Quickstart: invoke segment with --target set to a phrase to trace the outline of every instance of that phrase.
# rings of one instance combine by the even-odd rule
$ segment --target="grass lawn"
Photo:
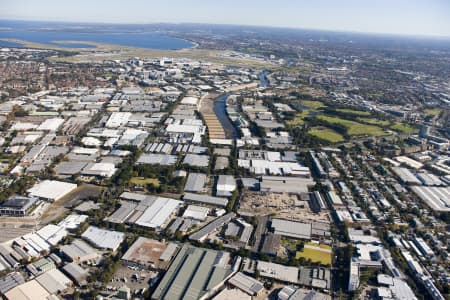
[[[371,114],[370,112],[357,110],[349,109],[336,109],[336,111],[353,115],[362,116],[370,116]]]
[[[344,119],[338,117],[334,117],[321,115],[316,117],[319,119],[333,124],[340,124],[346,127],[348,135],[359,136],[357,135],[380,136],[386,134],[383,129],[377,126],[372,125],[368,125]]]
[[[294,119],[286,122],[288,126],[292,126],[303,125],[304,123],[304,118],[308,116],[309,116],[309,111],[302,111],[301,113],[297,113]]]
[[[428,115],[434,116],[438,116],[442,110],[438,108],[431,108],[427,109],[424,109],[424,113]]]
[[[316,110],[322,107],[323,107],[327,106],[323,103],[319,101],[311,100],[302,100],[300,101],[301,105],[305,106],[312,110]]]
[[[418,132],[419,130],[411,125],[399,122],[395,122],[390,128],[393,130],[403,133],[408,134],[413,134]]]
[[[341,142],[344,141],[344,137],[340,134],[332,129],[320,126],[316,126],[318,127],[312,127],[308,133],[311,135],[323,140],[333,143]]]
[[[357,120],[363,123],[365,123],[373,125],[386,126],[390,125],[391,122],[387,120],[380,120],[376,118],[371,118],[359,117],[361,118],[357,118]]]
[[[133,177],[132,177],[130,181],[132,184],[137,185],[143,185],[152,184],[156,187],[159,187],[159,180],[155,178],[134,177]]]
[[[314,243],[306,243],[303,250],[296,253],[296,258],[298,259],[302,257],[306,259],[310,259],[313,262],[318,262],[324,265],[331,265],[332,259],[332,249],[330,246],[326,245],[321,245]]]

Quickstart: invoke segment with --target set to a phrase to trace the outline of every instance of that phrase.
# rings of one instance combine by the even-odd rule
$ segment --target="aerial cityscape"
[[[74,1],[66,6],[63,1],[0,1],[0,297],[10,300],[105,299],[320,300],[345,299],[414,300],[450,300],[450,4],[440,0],[399,2],[387,8],[388,0],[373,4],[347,0],[338,5],[333,1],[258,1],[227,2],[170,0],[165,4],[148,1]],[[391,10],[378,25],[374,16],[381,9]],[[342,21],[363,11],[367,14]],[[411,20],[411,16],[422,16],[421,21]],[[255,15],[244,17],[251,9]],[[325,5],[331,6],[319,16]]]

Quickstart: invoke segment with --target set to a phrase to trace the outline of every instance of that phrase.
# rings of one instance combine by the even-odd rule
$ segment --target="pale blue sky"
[[[228,24],[255,25],[349,31],[419,35],[450,36],[450,0],[163,0],[159,1],[149,0],[74,0],[70,1],[60,0],[0,0],[0,19],[39,20],[53,21],[131,23],[154,23],[159,22],[182,23],[186,22]]]

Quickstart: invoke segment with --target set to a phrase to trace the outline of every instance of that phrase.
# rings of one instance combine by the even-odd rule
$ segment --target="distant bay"
[[[95,48],[95,46],[87,44],[83,44],[83,42],[90,42],[107,44],[125,46],[163,50],[175,50],[185,48],[191,48],[196,45],[188,41],[170,36],[162,33],[154,32],[141,32],[137,33],[123,32],[91,33],[59,30],[55,31],[47,30],[48,31],[19,28],[10,28],[6,30],[0,30],[0,39],[12,39],[68,48]],[[0,40],[0,47],[17,47],[21,45],[12,42]],[[72,43],[59,43],[56,41],[69,41]]]

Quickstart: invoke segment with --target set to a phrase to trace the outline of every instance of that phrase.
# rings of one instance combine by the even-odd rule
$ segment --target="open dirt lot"
[[[247,191],[244,194],[240,202],[239,212],[251,213],[255,215],[265,215],[274,214],[280,218],[305,222],[309,221],[324,222],[329,222],[330,218],[328,212],[314,213],[310,209],[308,201],[303,201],[296,195],[269,193],[264,193]]]

